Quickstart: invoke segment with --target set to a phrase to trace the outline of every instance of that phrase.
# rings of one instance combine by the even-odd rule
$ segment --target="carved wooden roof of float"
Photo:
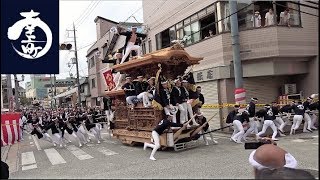
[[[150,65],[151,66],[155,66],[155,70],[156,69],[158,69],[158,65],[159,63],[163,65],[177,66],[183,64],[184,64],[186,68],[191,65],[199,64],[199,61],[203,59],[204,58],[199,58],[190,56],[179,44],[174,44],[173,46],[166,48],[147,54],[145,54],[142,58],[136,59],[131,60],[122,64],[119,64],[112,67],[112,69],[129,74],[131,74],[130,72],[137,70],[137,68],[142,69],[145,67],[149,67],[148,69],[150,69]]]
[[[112,97],[117,96],[121,96],[125,94],[124,91],[125,90],[120,89],[120,90],[106,91],[106,93],[104,93],[108,96]]]

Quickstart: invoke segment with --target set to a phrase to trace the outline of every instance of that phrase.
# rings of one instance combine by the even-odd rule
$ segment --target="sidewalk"
[[[1,147],[1,161],[5,162],[7,158],[9,150],[10,150],[11,145],[9,145]]]

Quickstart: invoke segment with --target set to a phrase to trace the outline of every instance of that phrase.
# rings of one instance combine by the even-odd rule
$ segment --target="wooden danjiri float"
[[[114,112],[113,122],[114,126],[112,130],[113,137],[119,139],[122,143],[132,145],[138,143],[151,142],[151,132],[164,117],[163,107],[153,106],[148,108],[144,107],[142,103],[138,103],[134,109],[132,109],[126,105],[125,93],[124,90],[112,90],[110,91],[106,91],[106,95],[113,99],[112,104],[112,108]],[[187,69],[193,65],[199,64],[199,62],[204,58],[191,57],[180,44],[175,44],[170,47],[146,54],[141,58],[131,60],[122,64],[118,64],[112,67],[112,69],[123,74],[129,74],[132,78],[136,78],[137,76],[142,74],[146,77],[157,77],[157,73],[159,73],[159,69],[161,69],[161,73],[169,82],[173,80],[178,76],[184,74]],[[172,131],[165,131],[160,137],[160,143],[163,149],[169,147],[174,148],[176,151],[184,149],[188,146],[193,146],[193,139],[190,137],[197,133],[194,131],[200,132],[203,126],[193,127],[182,130],[177,129]],[[158,84],[159,78],[154,81]]]

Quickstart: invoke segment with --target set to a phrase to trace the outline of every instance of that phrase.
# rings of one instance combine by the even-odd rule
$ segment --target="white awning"
[[[77,92],[77,87],[74,88],[70,90],[57,95],[57,96],[52,97],[55,99],[57,99],[58,98],[67,96],[72,94],[76,92]]]

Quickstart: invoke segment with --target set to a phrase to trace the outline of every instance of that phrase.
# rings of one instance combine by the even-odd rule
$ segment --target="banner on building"
[[[5,114],[1,114],[1,147],[4,146],[13,144],[21,139],[20,134],[20,124],[19,126],[20,120],[20,113],[7,113]]]
[[[114,87],[115,89],[115,83],[113,79],[112,71],[110,68],[108,71],[107,69],[104,73],[103,71],[103,75],[105,79],[106,84],[108,87],[108,89],[109,91],[113,89]]]

